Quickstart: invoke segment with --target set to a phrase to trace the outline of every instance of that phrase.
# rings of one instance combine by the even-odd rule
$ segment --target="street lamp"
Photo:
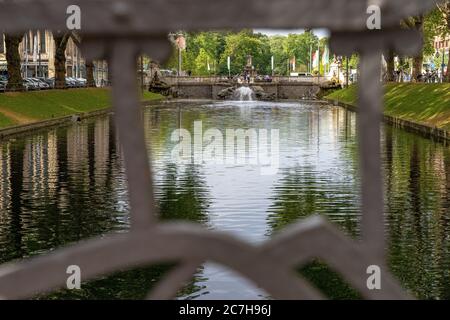
[[[346,87],[349,87],[349,58],[350,57],[346,56]]]
[[[444,78],[445,62],[445,48],[443,48],[442,57],[441,74],[441,81],[442,83],[444,82]]]

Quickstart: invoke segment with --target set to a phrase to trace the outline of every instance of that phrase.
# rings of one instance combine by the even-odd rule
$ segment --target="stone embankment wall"
[[[266,93],[275,95],[276,99],[302,99],[302,98],[318,94],[320,90],[320,86],[313,83],[297,83],[293,82],[281,83],[261,83],[259,82],[251,85],[262,87]],[[218,93],[232,85],[225,83],[209,84],[208,83],[196,83],[179,83],[174,85],[175,89],[180,92],[183,98],[198,99],[218,99]]]

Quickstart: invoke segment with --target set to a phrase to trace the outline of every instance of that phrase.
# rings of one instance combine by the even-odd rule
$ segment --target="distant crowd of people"
[[[253,77],[248,73],[244,72],[243,74],[237,75],[231,78],[233,81],[241,84],[245,83],[249,84],[255,82],[272,82],[272,77],[268,75],[258,75]]]
[[[440,73],[436,70],[428,70],[428,69],[414,78],[413,78],[411,74],[407,72],[403,72],[399,70],[393,72],[393,75],[391,79],[396,82],[411,82],[432,83],[438,83],[441,81],[441,77]],[[387,74],[386,77],[387,79]]]

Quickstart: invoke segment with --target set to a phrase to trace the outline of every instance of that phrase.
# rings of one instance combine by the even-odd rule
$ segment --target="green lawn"
[[[4,127],[19,123],[25,123],[76,114],[88,112],[107,108],[111,106],[110,90],[105,88],[89,88],[87,89],[54,90],[30,92],[10,93],[0,94],[0,127]],[[148,92],[145,92],[142,99],[147,101],[161,99],[160,95]]]
[[[385,106],[384,113],[387,115],[425,124],[450,131],[450,84],[411,84],[389,84],[385,85]],[[347,89],[336,91],[326,97],[326,98],[340,101],[352,105],[356,105],[357,101],[357,86],[352,86]]]
[[[1,113],[0,114],[0,128],[2,128],[14,125],[17,123],[7,117]]]

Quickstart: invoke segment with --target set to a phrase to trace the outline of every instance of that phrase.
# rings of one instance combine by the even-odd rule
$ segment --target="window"
[[[45,31],[41,31],[39,32],[40,44],[40,52],[42,53],[46,53],[46,33]]]

